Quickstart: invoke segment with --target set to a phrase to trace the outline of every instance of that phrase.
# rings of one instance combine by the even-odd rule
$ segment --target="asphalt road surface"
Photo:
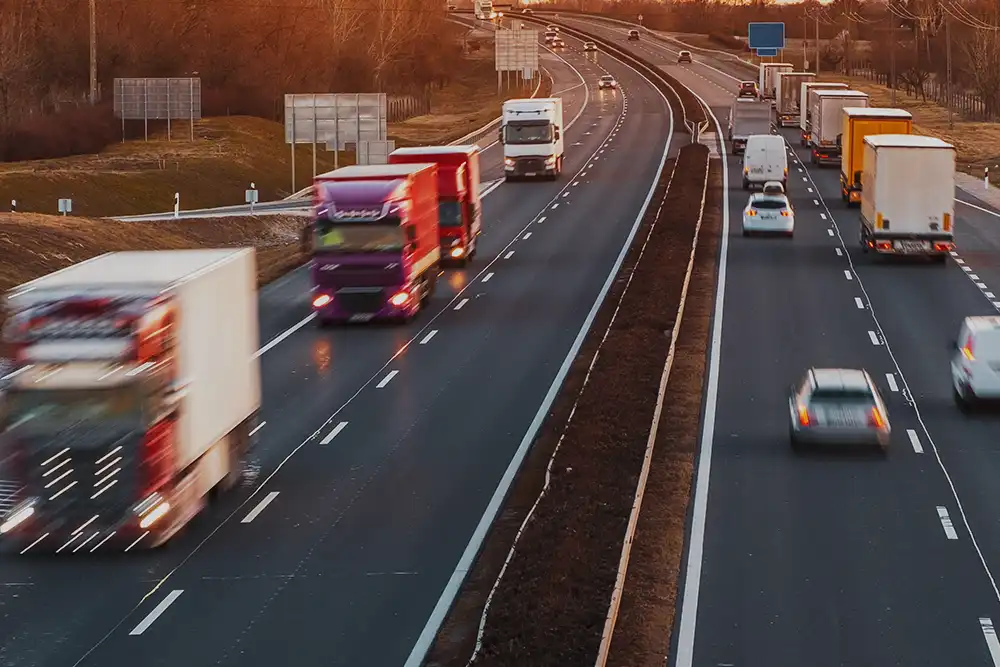
[[[995,417],[964,417],[951,402],[950,345],[966,315],[995,315],[1000,304],[1000,222],[996,211],[962,192],[956,205],[958,250],[945,266],[911,262],[876,262],[860,252],[857,209],[848,209],[839,196],[838,169],[811,167],[792,130],[783,130],[791,145],[789,195],[796,210],[795,240],[742,238],[739,226],[747,195],[741,188],[739,160],[729,160],[729,235],[724,250],[724,307],[717,313],[710,382],[680,626],[671,655],[677,667],[731,665],[743,667],[999,665],[1000,651],[993,624],[1000,616],[994,569],[1000,566],[1000,424]],[[794,457],[788,444],[787,388],[810,366],[867,367],[887,399],[893,432],[889,459],[846,453]],[[677,66],[675,50],[644,41],[627,44],[645,55],[659,54],[663,66],[706,99],[724,124],[737,79],[753,76],[696,52],[692,65]],[[620,35],[625,28],[602,28],[605,35]]]
[[[264,667],[291,660],[298,666],[404,665],[423,630],[434,631],[434,612],[498,486],[527,432],[544,416],[543,402],[606,285],[661,167],[672,125],[663,97],[636,74],[610,58],[583,56],[578,41],[569,39],[565,66],[550,65],[569,121],[564,177],[558,182],[502,184],[486,198],[479,257],[469,269],[445,272],[429,309],[410,326],[318,329],[309,316],[307,274],[297,270],[261,292],[260,303],[264,396],[262,444],[253,463],[257,479],[210,510],[163,551],[112,556],[65,553],[53,558],[11,557],[0,560],[0,662],[21,667],[231,665]],[[502,153],[496,146],[484,152],[485,179],[498,174]],[[607,71],[621,81],[621,92],[598,92],[595,80]]]

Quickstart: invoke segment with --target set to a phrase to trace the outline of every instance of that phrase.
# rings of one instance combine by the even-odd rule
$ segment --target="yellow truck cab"
[[[912,113],[901,109],[869,107],[845,107],[842,111],[843,125],[842,133],[837,139],[841,149],[841,165],[840,184],[842,200],[850,206],[860,206],[862,186],[862,172],[864,167],[865,137],[871,135],[912,135]]]

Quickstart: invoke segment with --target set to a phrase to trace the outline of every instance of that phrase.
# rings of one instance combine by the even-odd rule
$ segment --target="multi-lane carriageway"
[[[569,39],[566,53],[545,58],[568,119],[566,169],[560,182],[502,184],[484,199],[485,230],[478,259],[469,269],[445,272],[431,308],[409,326],[318,330],[309,319],[307,274],[300,270],[263,289],[260,296],[260,356],[264,377],[264,420],[255,481],[205,514],[163,550],[110,556],[71,546],[55,557],[6,557],[0,560],[0,662],[21,667],[217,665],[264,666],[292,660],[298,665],[385,666],[415,664],[455,590],[452,586],[497,506],[494,499],[542,418],[634,231],[669,148],[673,121],[662,95],[632,70],[609,57],[586,58],[580,41]],[[484,151],[484,179],[497,178],[503,155],[495,146]],[[606,72],[618,78],[622,90],[598,92],[595,81]]]
[[[859,252],[857,212],[840,202],[837,170],[811,167],[793,132],[785,130],[791,162],[789,194],[796,211],[795,240],[743,239],[738,228],[747,195],[741,188],[739,161],[728,156],[728,235],[722,251],[701,447],[679,621],[671,652],[676,667],[741,666],[1000,666],[1000,646],[993,627],[1000,619],[1000,596],[995,579],[1000,566],[1000,426],[996,418],[963,416],[951,402],[950,346],[963,316],[996,314],[1000,303],[1000,214],[982,202],[956,191],[957,251],[945,267],[915,263],[875,263]],[[894,448],[887,460],[846,455],[793,457],[788,444],[787,387],[810,365],[866,367],[888,397]],[[703,97],[723,125],[739,79],[753,76],[722,58],[695,52],[693,65],[676,65],[677,49],[647,37],[637,43],[623,40],[628,27],[565,17],[561,20],[610,38],[648,58]]]

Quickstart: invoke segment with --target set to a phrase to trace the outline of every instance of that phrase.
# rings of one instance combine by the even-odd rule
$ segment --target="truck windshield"
[[[545,121],[514,121],[508,123],[505,127],[505,143],[510,144],[547,144],[553,142],[553,129],[551,124]]]
[[[406,242],[404,231],[398,218],[393,216],[374,222],[355,223],[333,222],[326,219],[317,219],[315,227],[315,248],[319,250],[335,250],[345,252],[370,252],[402,250]]]
[[[140,393],[133,386],[94,390],[10,390],[3,399],[3,418],[4,430],[19,428],[31,431],[62,430],[80,423],[113,421],[139,423],[142,417],[142,401]]]
[[[460,201],[441,201],[439,205],[439,213],[440,225],[443,227],[458,227],[462,226],[462,213]]]

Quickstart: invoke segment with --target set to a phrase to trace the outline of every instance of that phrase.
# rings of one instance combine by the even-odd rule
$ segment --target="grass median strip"
[[[666,358],[701,204],[708,148],[696,145],[683,148],[675,161],[669,162],[636,239],[648,239],[640,257],[641,241],[633,244],[620,276],[596,320],[521,471],[502,514],[493,529],[430,654],[427,665],[464,666],[474,646],[484,604],[519,529],[548,478],[549,487],[520,536],[513,555],[491,601],[476,666],[523,664],[538,667],[593,664],[598,648],[649,431],[661,372]],[[634,275],[626,288],[626,279],[634,266]]]

